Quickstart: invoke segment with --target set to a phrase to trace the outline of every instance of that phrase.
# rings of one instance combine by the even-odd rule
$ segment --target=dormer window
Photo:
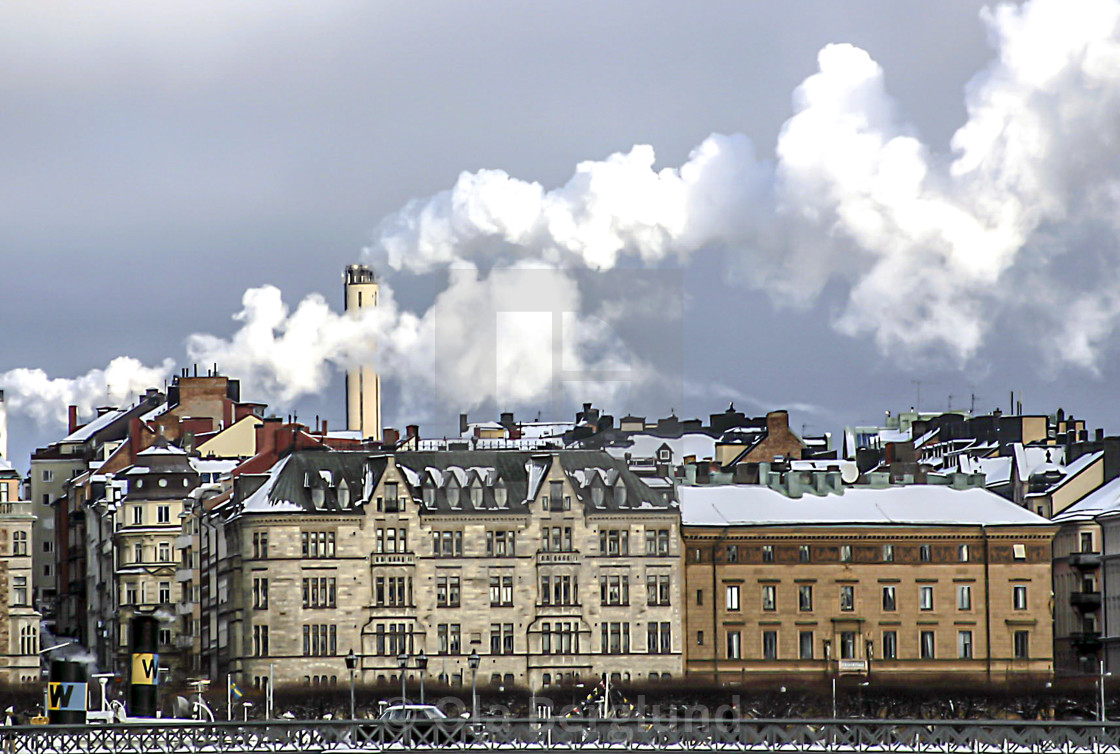
[[[456,479],[452,478],[447,485],[446,491],[448,503],[451,508],[460,508],[460,487]]]
[[[345,478],[340,483],[338,489],[338,503],[341,508],[350,508],[350,490]]]
[[[483,499],[483,489],[479,481],[475,479],[470,488],[470,500],[473,508],[477,509],[482,507]]]
[[[597,507],[601,507],[604,499],[604,489],[601,484],[597,483],[592,486],[591,493],[592,502]]]
[[[506,486],[503,480],[499,480],[494,487],[494,494],[497,507],[502,508],[507,507],[508,501],[508,494]]]
[[[325,490],[321,488],[317,487],[311,490],[311,496],[312,502],[315,508],[320,509],[324,507],[325,499]]]
[[[399,496],[399,486],[397,482],[386,482],[384,490],[385,494],[384,508],[385,512],[400,512],[401,508]]]
[[[625,485],[620,479],[615,486],[614,491],[615,504],[620,507],[625,506],[627,498]]]
[[[660,462],[665,463],[669,463],[672,458],[672,452],[668,447],[664,447],[658,450],[658,458]]]
[[[435,485],[429,482],[423,485],[422,490],[422,497],[424,504],[427,508],[435,508],[435,496],[436,490]]]

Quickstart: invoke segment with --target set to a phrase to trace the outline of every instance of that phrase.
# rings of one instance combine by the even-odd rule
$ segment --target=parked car
[[[375,743],[401,743],[411,746],[440,746],[481,741],[480,733],[468,720],[461,718],[450,718],[434,705],[406,704],[390,706],[380,716],[378,726],[364,726],[366,735]]]

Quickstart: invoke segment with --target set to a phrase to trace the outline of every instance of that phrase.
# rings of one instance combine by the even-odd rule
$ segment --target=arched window
[[[625,484],[619,479],[614,488],[614,496],[616,505],[620,507],[625,506],[627,498]]]
[[[480,481],[476,478],[472,483],[470,490],[470,499],[472,507],[477,509],[482,507],[483,499],[483,489]]]
[[[460,508],[460,487],[456,479],[453,476],[449,481],[447,485],[446,491],[448,503],[452,508]]]
[[[435,506],[435,497],[436,489],[434,483],[427,481],[422,488],[422,498],[425,506],[431,508]]]
[[[350,508],[350,489],[345,479],[342,479],[338,487],[338,503],[341,508]]]
[[[499,479],[494,488],[494,494],[497,507],[502,508],[506,508],[508,501],[508,492],[504,480]]]
[[[602,506],[604,498],[604,489],[600,483],[597,482],[592,485],[591,495],[593,504],[598,507]]]

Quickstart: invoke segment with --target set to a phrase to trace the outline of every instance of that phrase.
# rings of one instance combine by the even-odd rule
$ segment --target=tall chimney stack
[[[382,440],[381,394],[379,374],[370,366],[362,365],[348,370],[346,376],[347,416],[347,429],[360,431],[362,439]],[[352,264],[344,269],[344,310],[356,317],[362,309],[375,308],[379,305],[379,285],[372,269],[366,265]]]

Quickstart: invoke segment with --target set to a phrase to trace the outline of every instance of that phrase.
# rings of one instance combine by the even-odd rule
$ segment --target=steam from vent
[[[885,89],[882,69],[863,50],[844,44],[826,46],[819,54],[819,70],[794,91],[794,114],[781,131],[773,161],[759,160],[747,136],[711,135],[677,168],[656,169],[653,148],[642,144],[603,160],[580,163],[567,184],[551,191],[494,169],[462,174],[451,189],[411,203],[379,224],[369,254],[376,263],[418,273],[465,260],[486,266],[526,258],[606,270],[629,258],[651,266],[670,259],[685,263],[714,249],[729,249],[739,278],[782,301],[812,302],[828,281],[840,280],[848,293],[832,325],[849,336],[871,335],[884,353],[903,355],[945,354],[960,363],[976,354],[999,316],[1028,313],[1052,318],[1044,346],[1061,361],[1093,370],[1117,323],[1115,218],[1119,216],[1120,50],[1117,35],[1120,4],[1106,0],[1070,4],[1055,0],[1035,0],[1022,6],[1002,5],[983,14],[999,58],[967,86],[968,119],[953,138],[951,155],[935,155],[900,117]],[[1072,267],[1096,266],[1073,286],[1079,297],[1057,295],[1058,313],[1039,305]]]

